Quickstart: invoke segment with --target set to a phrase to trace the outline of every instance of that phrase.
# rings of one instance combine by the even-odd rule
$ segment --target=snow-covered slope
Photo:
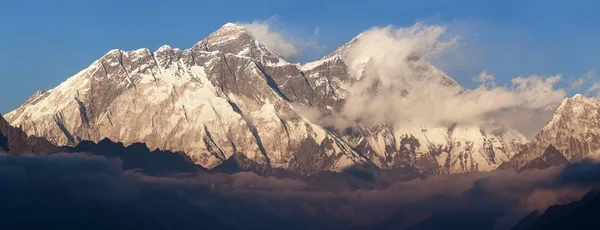
[[[88,67],[55,88],[39,94],[28,100],[24,105],[8,114],[7,118],[13,125],[20,126],[29,134],[42,136],[59,145],[72,145],[86,139],[98,141],[106,137],[129,144],[140,141],[147,143],[149,147],[187,152],[196,163],[212,168],[224,161],[236,152],[241,152],[254,161],[271,166],[288,168],[307,173],[323,170],[339,170],[356,162],[364,161],[344,143],[324,129],[299,116],[291,107],[287,98],[283,96],[265,69],[269,64],[278,68],[284,64],[281,58],[256,41],[244,28],[233,24],[227,24],[190,49],[182,50],[164,46],[154,52],[144,49],[130,51],[112,50]]]
[[[476,127],[457,125],[442,127],[431,124],[373,125],[358,124],[346,130],[337,130],[323,127],[299,113],[298,107],[312,107],[328,115],[341,110],[348,94],[347,87],[360,79],[351,77],[343,54],[360,36],[320,60],[303,65],[290,64],[257,40],[244,28],[236,24],[228,23],[189,49],[181,50],[165,46],[152,53],[148,48],[131,51],[113,50],[55,88],[37,93],[17,109],[6,115],[11,124],[22,127],[28,134],[42,136],[59,145],[73,145],[83,140],[99,141],[106,137],[127,144],[144,141],[150,147],[185,152],[197,163],[209,168],[217,166],[236,153],[241,153],[248,159],[268,167],[280,167],[303,173],[311,173],[327,170],[340,170],[353,164],[374,165],[384,169],[411,166],[430,174],[493,170],[501,163],[511,158],[525,140],[522,135],[513,131],[498,133]],[[415,69],[415,77],[453,88],[458,92],[463,90],[454,80],[422,59],[407,60],[409,67]]]
[[[600,100],[595,98],[588,98],[582,95],[575,95],[574,97],[565,99],[556,111],[552,119],[523,150],[508,162],[502,165],[501,168],[513,168],[518,170],[522,168],[530,162],[535,160],[544,153],[544,152],[550,145],[557,149],[568,161],[576,161],[581,160],[587,157],[596,158],[600,157]]]

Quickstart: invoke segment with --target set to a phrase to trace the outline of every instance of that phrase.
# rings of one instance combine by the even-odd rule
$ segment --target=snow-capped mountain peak
[[[570,98],[566,98],[557,109],[552,119],[544,128],[544,130],[552,129],[562,121],[571,122],[574,126],[576,122],[581,127],[574,129],[579,132],[587,132],[586,128],[593,127],[600,127],[600,111],[598,110],[600,107],[600,100],[586,97],[580,94],[577,94]]]
[[[502,167],[520,169],[530,162],[535,160],[542,155],[545,149],[552,145],[570,161],[577,161],[589,157],[596,158],[600,157],[600,100],[595,98],[590,98],[577,94],[570,98],[565,99],[556,110],[552,118],[548,123],[524,149],[524,150],[517,155]]]
[[[230,22],[226,23],[217,30],[210,35],[209,37],[214,37],[212,38],[219,37],[225,37],[230,36],[234,34],[237,34],[247,32],[247,30],[244,26],[234,23]]]
[[[231,23],[226,23],[216,31],[210,34],[209,36],[195,44],[192,48],[193,50],[209,52],[220,52],[224,54],[236,55],[236,56],[249,58],[264,65],[273,65],[278,66],[291,64],[279,55],[271,50],[264,44],[259,41],[251,32],[242,25]]]
[[[327,129],[301,114],[296,103],[329,113],[340,112],[346,102],[347,86],[354,81],[342,54],[329,55],[319,61],[302,66],[290,64],[259,41],[242,26],[228,23],[189,49],[183,50],[164,45],[154,52],[144,49],[130,51],[112,50],[83,70],[53,89],[39,95],[5,116],[12,125],[22,127],[28,134],[42,136],[59,145],[72,145],[84,140],[99,141],[107,137],[125,144],[143,142],[152,148],[186,152],[196,163],[206,167],[214,167],[239,153],[256,163],[267,167],[280,167],[303,173],[313,173],[325,170],[340,170],[355,164],[375,166],[386,169],[409,166],[426,173],[452,173],[480,170],[489,171],[512,156],[521,142],[520,134],[495,135],[475,127],[441,127],[425,124],[418,126],[391,126],[386,124],[370,127],[360,124],[345,131]],[[452,87],[457,83],[423,59],[413,63],[419,78],[431,79],[432,84],[446,83]]]
[[[226,23],[221,27],[217,30],[209,35],[208,37],[201,41],[196,44],[196,46],[202,46],[210,44],[215,45],[222,43],[226,43],[231,42],[237,39],[241,36],[249,36],[253,38],[246,28],[242,26],[232,23]]]
[[[41,94],[5,116],[13,125],[22,127],[28,134],[42,136],[59,145],[74,145],[83,140],[99,141],[107,137],[127,144],[143,142],[153,149],[157,148],[185,152],[198,164],[208,167],[214,167],[238,152],[243,153],[248,159],[268,167],[282,167],[305,173],[311,173],[323,170],[340,170],[350,165],[367,161],[345,143],[324,129],[299,115],[289,103],[300,98],[290,95],[285,86],[293,86],[297,95],[312,99],[310,94],[301,93],[301,87],[293,82],[303,76],[295,65],[280,65],[284,61],[239,26],[227,24],[194,47],[184,50],[163,46],[154,53],[145,48],[132,51],[112,50],[83,70],[48,92]]]
[[[243,30],[246,28],[238,24],[230,22],[226,23],[218,30]]]

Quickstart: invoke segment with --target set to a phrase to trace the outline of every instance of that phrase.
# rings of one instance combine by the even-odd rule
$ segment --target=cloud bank
[[[121,166],[102,157],[85,157],[78,155],[59,154],[52,156],[35,157],[11,156],[0,156],[0,201],[4,204],[0,209],[0,215],[12,217],[0,222],[0,226],[22,227],[25,219],[32,217],[39,218],[45,226],[59,226],[62,222],[77,226],[87,226],[97,222],[97,218],[117,213],[117,217],[107,219],[106,226],[116,227],[129,226],[153,226],[172,227],[217,226],[227,229],[231,224],[239,229],[296,226],[300,229],[328,226],[332,228],[346,227],[383,221],[392,215],[412,223],[420,221],[407,218],[417,214],[428,216],[438,213],[478,213],[487,215],[498,220],[498,229],[507,229],[532,210],[543,210],[550,205],[578,200],[585,192],[600,184],[600,164],[592,161],[571,164],[567,166],[526,172],[518,174],[511,171],[440,176],[408,181],[391,181],[382,187],[346,189],[337,191],[308,186],[315,179],[262,177],[251,173],[178,175],[167,177],[153,177],[134,171],[123,171]],[[72,222],[60,221],[73,216]],[[269,222],[259,221],[269,217]]]

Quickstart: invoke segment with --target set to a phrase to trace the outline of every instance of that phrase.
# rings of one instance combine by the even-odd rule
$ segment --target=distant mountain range
[[[506,128],[500,130],[465,124],[412,123],[392,124],[387,123],[369,124],[358,119],[344,129],[333,127],[306,115],[307,108],[328,116],[340,113],[348,100],[349,86],[365,78],[352,75],[346,55],[362,37],[357,37],[319,60],[302,65],[288,62],[259,41],[241,25],[228,23],[190,48],[183,50],[164,46],[153,52],[147,49],[131,51],[113,50],[53,89],[37,92],[20,107],[0,118],[0,152],[3,156],[75,154],[86,157],[102,156],[125,170],[133,170],[156,178],[208,176],[229,182],[246,172],[253,172],[270,180],[287,180],[301,183],[304,190],[340,194],[345,192],[384,189],[397,182],[448,174],[502,170],[524,171],[549,168],[600,156],[600,99],[578,95],[564,100],[556,110],[553,117],[532,140],[528,140],[518,131]],[[343,219],[329,220],[321,216],[335,217],[340,209],[309,202],[298,203],[270,202],[219,195],[219,183],[212,182],[198,190],[207,197],[203,204],[183,205],[182,217],[172,215],[163,222],[143,222],[147,215],[119,211],[120,206],[105,206],[101,203],[68,203],[70,208],[92,207],[101,215],[115,214],[122,217],[106,223],[106,227],[122,228],[127,226],[142,229],[159,224],[184,222],[184,229],[193,228],[204,221],[210,226],[226,229],[279,229],[293,225],[294,229],[329,229],[341,226],[354,229],[493,229],[497,216],[484,213],[430,213],[401,211],[373,224],[352,226]],[[593,217],[596,208],[597,194],[594,190],[580,201],[571,204],[554,206],[543,212],[532,212],[516,225],[513,229],[563,229],[578,221],[583,226],[594,226]],[[416,78],[459,94],[466,91],[458,83],[422,58],[412,57],[403,60]],[[184,203],[181,197],[175,195],[169,199],[178,204]],[[147,206],[140,201],[133,206],[142,210]],[[45,213],[29,210],[41,218]],[[153,192],[148,197],[156,198]],[[272,221],[265,224],[262,219]]]
[[[579,201],[574,202],[562,205],[554,205],[542,212],[538,211],[534,211],[528,215],[510,230],[543,230],[566,229],[575,229],[588,230],[600,228],[600,224],[597,220],[597,215],[600,210],[600,199],[598,190],[593,190],[589,192]]]
[[[63,149],[57,147],[42,137],[28,136],[22,129],[16,128],[12,126],[0,115],[0,152],[17,155],[18,154],[45,154],[58,152]]]
[[[381,170],[410,167],[425,175],[431,175],[494,170],[499,167],[522,166],[514,163],[514,155],[524,155],[523,151],[541,155],[549,143],[544,142],[534,149],[520,133],[510,129],[500,132],[477,126],[425,124],[392,125],[388,124],[367,125],[358,121],[351,127],[341,130],[325,126],[304,116],[298,107],[309,107],[327,114],[339,112],[345,103],[348,85],[361,80],[351,76],[344,54],[360,39],[360,35],[320,60],[302,65],[289,63],[261,43],[242,26],[228,23],[189,49],[182,50],[164,46],[153,52],[147,49],[131,51],[112,50],[88,67],[53,89],[36,93],[20,107],[4,116],[11,124],[21,128],[29,135],[43,137],[58,146],[74,146],[85,140],[98,142],[106,138],[129,145],[138,142],[144,143],[151,149],[160,149],[186,153],[195,163],[207,168],[215,168],[234,157],[244,157],[246,164],[259,165],[262,171],[277,168],[303,174],[313,174],[325,171],[340,171],[355,164]],[[464,91],[454,80],[419,57],[404,60],[410,68],[414,68],[415,77],[459,91]],[[566,150],[559,145],[554,145],[561,153]],[[580,159],[570,156],[566,159]]]

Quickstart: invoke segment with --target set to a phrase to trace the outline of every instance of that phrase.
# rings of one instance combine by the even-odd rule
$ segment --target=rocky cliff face
[[[13,127],[0,115],[0,152],[3,152],[14,155],[29,154],[46,154],[53,153],[61,151],[61,149],[55,146],[43,138],[33,136],[29,136],[22,130],[18,128]]]
[[[569,162],[562,153],[557,150],[554,146],[550,145],[540,156],[535,158],[529,162],[519,169],[519,171],[524,171],[534,169],[545,169],[551,167],[564,165]]]
[[[385,169],[410,166],[429,174],[452,173],[472,171],[489,171],[511,158],[525,140],[522,135],[513,131],[497,133],[477,127],[455,125],[444,127],[430,124],[374,125],[357,124],[346,130],[337,130],[321,126],[299,113],[298,106],[308,106],[327,114],[342,110],[348,92],[346,88],[361,79],[350,75],[343,54],[359,37],[320,60],[303,65],[290,64],[258,41],[243,27],[228,23],[189,49],[181,50],[165,46],[152,53],[148,48],[131,51],[112,50],[88,67],[55,88],[37,93],[23,105],[5,116],[11,124],[22,127],[28,134],[42,136],[58,145],[75,145],[83,140],[99,141],[107,137],[125,144],[144,142],[151,148],[186,152],[195,163],[209,168],[216,167],[238,153],[243,154],[243,158],[269,168],[283,168],[302,173],[312,173],[328,170],[339,171],[351,165],[367,165]],[[414,77],[427,79],[433,83],[462,90],[456,82],[421,58],[406,60],[416,73]]]
[[[184,173],[199,173],[207,172],[207,170],[195,164],[188,156],[183,153],[158,150],[160,149],[151,150],[143,143],[134,143],[129,146],[124,146],[123,143],[116,143],[106,138],[96,143],[84,140],[74,147],[59,147],[54,145],[42,137],[28,136],[21,129],[10,126],[2,116],[0,116],[0,153],[6,153],[10,155],[21,155],[25,154],[42,155],[46,155],[58,153],[70,153],[99,156],[103,156],[111,160],[116,160],[120,162],[122,168],[126,170],[138,170],[152,176],[160,176]]]
[[[598,229],[600,225],[597,220],[597,214],[600,210],[600,201],[599,192],[596,188],[590,191],[578,201],[566,204],[557,205],[553,205],[543,212],[538,211],[534,211],[516,224],[511,230],[540,230],[563,229]]]
[[[594,98],[590,98],[580,95],[573,96],[575,97],[565,99],[556,111],[551,121],[537,134],[535,138],[524,147],[523,151],[518,154],[508,162],[502,165],[501,168],[513,168],[519,170],[526,166],[532,162],[539,161],[538,157],[543,157],[546,149],[551,146],[564,157],[567,161],[578,161],[588,157],[597,158],[600,153],[600,100]],[[553,161],[561,161],[555,152]]]
[[[344,137],[360,152],[364,154],[381,168],[388,169],[397,167],[401,165],[411,165],[426,174],[440,174],[459,173],[475,171],[491,171],[504,162],[509,160],[514,154],[518,152],[525,140],[521,134],[513,131],[509,131],[499,134],[494,134],[480,127],[458,126],[443,127],[431,125],[420,125],[410,124],[403,127],[382,126],[371,128],[357,127],[358,133]]]
[[[191,173],[205,173],[207,170],[195,164],[188,156],[183,153],[159,150],[160,149],[151,150],[143,143],[134,143],[129,146],[124,146],[121,142],[116,143],[108,139],[104,139],[96,143],[89,141],[82,141],[77,146],[65,148],[65,152],[79,154],[99,156],[103,156],[112,161],[117,161],[121,168],[125,170],[135,170],[151,176],[170,176],[178,174]]]

